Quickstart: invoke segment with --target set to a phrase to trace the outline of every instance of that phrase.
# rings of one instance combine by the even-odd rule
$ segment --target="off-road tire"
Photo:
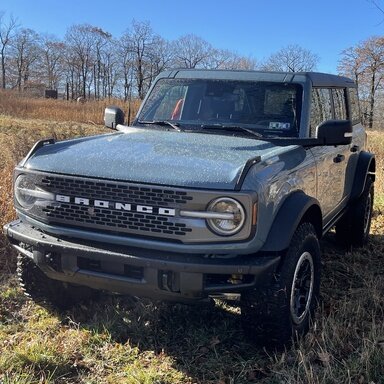
[[[356,202],[353,203],[344,216],[336,225],[336,238],[339,243],[345,246],[358,246],[356,247],[364,246],[368,241],[373,209],[374,193],[374,184],[372,178],[368,177],[366,181],[365,187],[363,192]]]
[[[287,345],[307,333],[317,305],[320,287],[321,256],[319,242],[313,225],[309,223],[302,223],[294,233],[289,248],[283,256],[279,270],[276,274],[272,283],[264,289],[257,289],[242,295],[242,323],[246,336],[257,344],[268,348]]]
[[[70,308],[77,303],[88,300],[95,297],[95,290],[87,287],[71,285],[71,284],[48,278],[37,266],[30,258],[22,254],[18,254],[17,261],[17,274],[20,286],[26,296],[38,304],[49,309],[58,310],[64,310]]]

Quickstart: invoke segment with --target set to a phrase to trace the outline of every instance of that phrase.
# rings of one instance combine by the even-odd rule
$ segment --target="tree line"
[[[263,63],[258,63],[253,57],[244,57],[230,50],[216,48],[200,37],[193,34],[184,35],[174,41],[169,41],[154,32],[149,22],[134,20],[124,33],[117,38],[100,28],[87,24],[69,26],[63,40],[52,36],[42,35],[31,29],[19,26],[16,19],[7,16],[5,12],[0,12],[0,48],[1,70],[1,87],[23,90],[29,87],[43,86],[48,89],[65,89],[68,98],[75,99],[79,97],[99,99],[113,97],[121,97],[126,100],[132,97],[143,99],[154,78],[163,70],[173,68],[246,69],[265,69],[299,71],[315,69],[319,59],[317,55],[296,45],[286,47],[270,57]]]
[[[358,85],[363,117],[369,128],[373,128],[374,121],[382,117],[379,115],[382,109],[382,103],[384,92],[383,86],[384,72],[384,37],[380,36],[373,36],[357,44],[356,46],[350,47],[342,52],[338,67],[339,73],[347,76],[353,79]]]
[[[186,68],[264,70],[297,72],[316,70],[320,59],[318,55],[297,45],[290,45],[282,48],[262,61],[240,55],[230,50],[217,48],[202,38],[193,34],[186,34],[173,41],[169,41],[155,33],[148,21],[133,21],[120,37],[115,37],[103,29],[87,24],[71,25],[62,39],[49,35],[43,35],[31,29],[20,26],[15,18],[0,10],[0,48],[1,88],[18,89],[20,92],[32,88],[60,90],[68,99],[85,98],[99,99],[117,97],[127,100],[133,98],[143,99],[156,76],[163,70],[174,68]],[[370,128],[384,116],[379,116],[382,110],[384,69],[384,37],[376,35],[341,52],[338,68],[338,73],[352,78],[358,84],[364,120]]]

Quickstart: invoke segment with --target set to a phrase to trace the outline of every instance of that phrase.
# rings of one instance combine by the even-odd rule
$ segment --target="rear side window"
[[[348,118],[347,115],[346,104],[345,89],[332,89],[332,94],[334,106],[334,114],[335,114],[334,118],[338,120],[345,120]]]
[[[359,123],[361,121],[359,103],[357,89],[355,88],[350,88],[348,89],[349,95],[350,111],[351,115],[352,123],[355,124]]]
[[[316,127],[324,121],[329,120],[333,118],[332,109],[332,101],[331,96],[330,89],[324,88],[312,88],[312,103],[311,107],[310,128],[310,135],[315,137]]]
[[[312,88],[312,95],[311,117],[310,122],[310,134],[313,138],[316,134],[316,127],[324,121],[333,119],[340,120],[345,120],[349,118],[347,110],[346,97],[346,88]]]

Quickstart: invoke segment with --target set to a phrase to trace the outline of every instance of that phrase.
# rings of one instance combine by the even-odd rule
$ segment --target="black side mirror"
[[[114,106],[110,106],[110,107],[105,108],[104,119],[105,126],[112,129],[118,129],[116,128],[118,124],[124,124],[124,117],[125,119],[124,112],[119,108]]]
[[[352,124],[350,120],[327,120],[319,125],[317,128],[317,138],[325,145],[347,145],[351,143],[352,139]]]

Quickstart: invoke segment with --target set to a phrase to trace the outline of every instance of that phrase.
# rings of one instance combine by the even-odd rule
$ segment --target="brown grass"
[[[368,131],[368,149],[376,155],[376,163],[377,177],[375,183],[375,188],[377,203],[384,206],[384,131]]]
[[[366,248],[346,250],[336,244],[331,233],[322,241],[323,261],[322,298],[313,329],[298,346],[276,354],[257,349],[245,339],[239,324],[239,311],[222,303],[209,306],[190,307],[179,305],[153,304],[145,301],[105,296],[96,302],[74,308],[62,314],[48,312],[23,298],[16,280],[11,273],[14,269],[14,254],[0,234],[0,382],[25,384],[30,383],[120,383],[177,384],[181,383],[228,384],[260,383],[265,384],[329,384],[338,383],[375,384],[384,383],[384,221],[382,213],[384,206],[384,132],[369,132],[369,146],[376,154],[377,163],[376,198],[371,240]],[[59,139],[107,132],[102,126],[76,122],[83,119],[83,111],[64,114],[65,122],[46,118],[49,111],[61,103],[78,108],[83,107],[61,101],[33,100],[23,112],[31,115],[20,117],[19,106],[10,106],[12,112],[0,116],[0,226],[14,218],[11,189],[13,168],[37,139],[51,137]],[[42,117],[28,108],[33,104],[46,113]],[[0,97],[0,109],[4,107],[4,101]]]
[[[1,151],[0,162],[0,224],[1,228],[6,223],[13,219],[15,215],[13,207],[12,188],[12,177],[13,169],[18,162],[25,156],[36,141],[45,138],[53,137],[57,140],[88,135],[92,135],[107,132],[105,128],[91,124],[87,124],[75,122],[57,122],[40,119],[21,118],[8,115],[0,115],[0,147]],[[14,254],[1,232],[0,235],[0,269],[11,270],[14,268]]]
[[[134,101],[129,104],[119,100],[88,101],[81,103],[71,101],[37,98],[31,98],[17,92],[0,90],[0,147],[1,151],[0,162],[0,227],[14,217],[14,211],[12,205],[12,172],[15,165],[22,159],[37,140],[51,137],[58,140],[97,134],[107,132],[103,127],[103,115],[106,105],[116,105],[120,107],[127,113],[130,107],[132,117],[137,113],[139,101]],[[4,257],[5,254],[13,255],[13,251],[9,247],[2,234],[0,234],[0,269],[10,270],[14,269],[14,257]]]
[[[87,123],[101,125],[103,124],[103,115],[105,107],[111,105],[115,105],[123,109],[128,118],[128,110],[131,109],[131,121],[138,109],[140,103],[137,99],[129,103],[118,99],[92,100],[81,103],[71,100],[69,101],[57,99],[31,98],[24,94],[13,91],[5,90],[0,90],[0,115],[6,115],[19,118],[35,119],[53,121],[74,121],[82,123]]]

